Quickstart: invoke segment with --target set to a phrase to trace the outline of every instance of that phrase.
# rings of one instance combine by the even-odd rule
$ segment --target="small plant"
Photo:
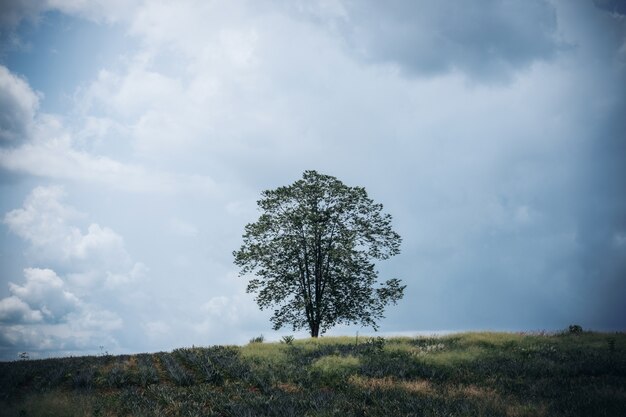
[[[143,387],[147,387],[148,385],[158,383],[159,381],[157,370],[154,368],[153,363],[151,356],[143,354],[138,357],[138,380],[139,384]]]
[[[371,353],[379,353],[383,351],[385,346],[386,342],[384,338],[379,336],[380,337],[373,337],[366,339],[365,348],[366,352]]]
[[[106,376],[106,385],[110,388],[118,388],[123,386],[127,383],[128,377],[127,373],[122,364],[117,363],[111,368]]]
[[[264,336],[261,334],[260,336],[254,337],[251,339],[250,339],[249,343],[263,343],[264,341]]]
[[[346,356],[332,355],[327,356],[324,356],[314,361],[309,368],[310,376],[313,380],[322,385],[338,386],[344,384],[349,376],[358,372],[360,365],[360,359],[351,355]]]
[[[570,334],[575,334],[577,335],[582,333],[583,331],[582,326],[575,324],[568,326],[568,330]]]
[[[27,360],[31,357],[29,357],[29,353],[27,352],[22,352],[20,353],[19,354],[19,358],[22,360]]]
[[[290,335],[285,335],[287,336],[283,336],[281,340],[281,343],[284,343],[288,345],[292,345],[293,341],[295,340],[294,336]]]
[[[159,358],[170,377],[173,382],[180,386],[187,386],[191,385],[194,381],[190,373],[182,366],[178,363],[173,355],[168,353],[160,353]]]
[[[608,345],[609,351],[612,355],[615,351],[615,346],[616,340],[614,337],[610,337],[609,339],[608,337]]]

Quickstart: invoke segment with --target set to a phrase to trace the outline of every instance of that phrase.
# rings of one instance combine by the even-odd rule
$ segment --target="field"
[[[552,335],[497,333],[470,333],[428,338],[323,338],[270,343],[251,343],[245,346],[186,348],[152,354],[77,357],[0,363],[0,415],[12,416],[353,416],[626,416],[626,334],[585,333]]]

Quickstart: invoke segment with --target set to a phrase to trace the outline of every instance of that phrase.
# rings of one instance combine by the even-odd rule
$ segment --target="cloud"
[[[594,5],[599,8],[615,14],[622,15],[626,15],[626,4],[621,0],[593,0]]]
[[[108,130],[123,131],[123,124],[100,117],[87,117],[83,126],[78,126],[74,131],[63,124],[61,118],[48,114],[39,112],[39,97],[30,87],[26,81],[10,72],[6,67],[0,65],[0,157],[0,167],[8,171],[48,178],[102,185],[115,189],[120,189],[130,192],[139,192],[160,194],[187,193],[217,193],[216,183],[207,175],[187,174],[176,174],[148,168],[140,164],[127,163],[102,155],[93,154],[86,150],[77,148],[76,142],[82,142],[82,148],[94,137],[96,144]],[[136,97],[141,95],[130,92],[127,97]]]
[[[170,349],[182,344],[234,342],[269,328],[269,321],[245,293],[245,280],[233,277],[231,250],[238,247],[243,226],[258,216],[254,205],[260,191],[290,183],[309,167],[336,176],[350,185],[361,185],[394,216],[394,225],[404,239],[402,255],[381,265],[381,276],[398,276],[408,283],[406,301],[391,310],[386,325],[396,329],[561,326],[579,320],[622,326],[625,229],[622,213],[623,126],[608,126],[623,113],[624,21],[617,12],[600,10],[591,2],[485,0],[478,2],[427,1],[355,2],[341,0],[240,2],[139,2],[121,14],[118,2],[51,1],[46,6],[99,22],[123,19],[113,30],[126,31],[134,47],[120,48],[120,58],[101,63],[87,79],[75,81],[76,90],[56,116],[38,110],[49,106],[21,77],[9,72],[6,78],[19,93],[5,92],[17,117],[11,126],[24,126],[24,134],[0,149],[1,173],[28,178],[8,191],[5,223],[6,251],[19,252],[18,238],[27,243],[24,259],[16,255],[2,270],[36,266],[52,269],[84,306],[67,314],[62,322],[48,323],[43,311],[10,292],[0,303],[0,315],[7,323],[0,334],[12,343],[56,349],[104,344],[132,349]],[[34,190],[19,208],[26,184],[38,181],[65,185]],[[36,41],[39,52],[52,45],[49,39]],[[129,255],[133,250],[150,268]],[[96,60],[89,49],[79,55]],[[90,22],[62,17],[87,26]]]
[[[65,193],[62,187],[55,186],[45,187],[40,186],[34,189],[27,197],[22,208],[10,211],[4,217],[4,222],[12,232],[29,242],[38,253],[45,259],[57,259],[67,263],[78,262],[87,262],[92,265],[96,264],[101,266],[126,265],[131,261],[125,249],[123,239],[112,230],[94,223],[90,224],[85,233],[71,223],[83,215],[73,208],[64,204]]]
[[[3,0],[0,4],[0,22],[2,26],[11,29],[16,27],[24,20],[37,21],[41,14],[50,11],[59,11],[63,13],[79,16],[99,22],[111,22],[122,20],[129,15],[131,10],[135,8],[140,1],[118,0],[92,0],[88,1],[80,0]]]
[[[37,143],[27,143],[17,148],[5,149],[0,149],[0,167],[10,171],[59,180],[70,180],[83,183],[104,185],[111,188],[132,192],[149,193],[213,193],[217,191],[214,181],[207,176],[197,175],[173,174],[150,170],[140,165],[126,164],[104,156],[95,156],[83,151],[75,150],[65,137]]]
[[[31,323],[43,321],[43,315],[41,311],[31,309],[30,306],[18,297],[14,295],[0,300],[0,323]]]
[[[12,232],[30,244],[31,255],[40,262],[49,262],[69,272],[72,281],[93,288],[102,284],[109,288],[116,288],[136,282],[146,275],[148,268],[141,262],[133,262],[125,247],[124,238],[110,228],[94,223],[89,224],[84,231],[75,224],[87,216],[63,202],[66,194],[63,188],[58,186],[41,187],[34,188],[24,201],[23,207],[6,213],[3,220]]]
[[[171,232],[178,236],[192,238],[198,236],[198,231],[197,227],[190,223],[185,221],[178,218],[171,218],[170,221],[170,228]]]
[[[472,79],[483,82],[509,80],[511,76],[537,62],[551,59],[561,47],[556,35],[557,22],[555,8],[546,0],[536,0],[520,2],[510,0],[486,0],[475,2],[396,0],[384,3],[372,0],[355,2],[348,1],[334,2],[337,7],[325,7],[330,3],[325,1],[316,2],[317,7],[300,3],[291,4],[292,13],[302,16],[326,27],[342,39],[350,52],[366,62],[395,64],[406,74],[413,76],[435,75],[452,71],[460,71]]]
[[[269,318],[269,312],[260,312],[257,307],[252,295],[246,294],[238,294],[230,296],[222,295],[212,297],[207,301],[201,305],[199,309],[201,320],[192,323],[192,327],[193,331],[205,337],[209,336],[215,338],[220,337],[219,334],[227,328],[235,328],[242,332],[248,332],[268,322]]]
[[[70,314],[65,322],[57,323],[30,323],[20,324],[0,323],[0,356],[5,360],[11,360],[17,358],[17,352],[29,351],[31,358],[43,358],[51,356],[60,356],[94,354],[102,353],[100,346],[109,350],[119,349],[119,342],[113,337],[112,332],[120,329],[123,323],[119,316],[114,313],[104,310],[98,310],[92,307],[87,306],[78,312]]]
[[[166,322],[162,321],[150,321],[143,324],[144,329],[147,336],[152,339],[161,338],[168,335],[171,331],[171,327]]]
[[[124,321],[122,316],[129,313],[130,307],[124,307],[124,299],[135,297],[138,283],[146,277],[148,269],[142,262],[134,262],[126,250],[123,237],[108,227],[93,222],[83,228],[78,225],[84,223],[87,216],[65,203],[66,193],[62,186],[42,186],[34,188],[26,198],[22,207],[8,212],[4,217],[3,221],[13,233],[28,243],[30,258],[38,264],[55,265],[54,270],[50,268],[24,268],[24,282],[20,284],[12,282],[8,283],[10,296],[0,300],[0,340],[0,349],[9,352],[13,349],[32,350],[61,353],[66,349],[85,350],[104,343],[111,348],[119,345],[114,333],[122,330]]]
[[[63,280],[52,269],[26,268],[24,272],[25,283],[21,285],[9,283],[10,296],[0,300],[0,323],[7,324],[21,324],[44,323],[54,324],[68,321],[71,314],[82,314],[87,307],[76,295],[69,291]]]
[[[30,308],[41,313],[47,322],[58,322],[64,320],[68,314],[77,310],[80,306],[80,301],[75,295],[66,289],[64,283],[55,272],[49,269],[28,268],[24,270],[25,284],[19,285],[12,283],[9,284],[9,289],[12,294],[20,300],[27,304]]]
[[[80,0],[47,0],[46,10],[57,10],[70,15],[75,15],[98,22],[114,22],[126,20],[129,16],[133,16],[135,9],[144,1],[140,0],[92,0],[88,1]]]
[[[12,145],[16,145],[29,138],[32,133],[34,126],[34,119],[39,106],[39,96],[33,91],[25,80],[13,74],[4,66],[0,64],[0,146]]]
[[[13,29],[24,19],[29,19],[33,20],[37,18],[39,14],[45,9],[46,0],[5,0],[0,3],[0,27]]]
[[[149,270],[143,263],[137,262],[133,266],[129,271],[122,273],[113,273],[109,271],[106,275],[105,286],[109,288],[122,288],[129,284],[134,283],[139,281],[145,277]]]

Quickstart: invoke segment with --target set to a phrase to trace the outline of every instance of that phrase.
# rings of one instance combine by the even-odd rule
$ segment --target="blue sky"
[[[341,0],[200,2],[4,1],[0,12],[0,359],[12,359],[25,350],[37,357],[100,352],[100,346],[112,353],[152,351],[195,344],[242,343],[262,333],[273,340],[292,331],[272,332],[268,313],[259,311],[232,262],[245,224],[257,219],[256,203],[261,191],[294,182],[309,168],[337,177],[348,185],[361,186],[393,216],[395,230],[403,236],[402,254],[379,264],[380,278],[398,277],[407,285],[405,299],[389,309],[379,329],[386,334],[446,330],[556,330],[573,323],[601,331],[626,329],[626,121],[626,12],[621,2],[608,0],[544,1],[487,0],[475,2],[431,1],[351,2]],[[351,334],[372,330],[341,326],[330,333]]]

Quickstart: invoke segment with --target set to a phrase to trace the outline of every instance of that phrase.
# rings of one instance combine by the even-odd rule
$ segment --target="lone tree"
[[[391,215],[382,213],[382,205],[373,203],[363,187],[348,187],[334,177],[320,174],[315,171],[304,171],[303,178],[292,185],[262,192],[262,199],[257,202],[262,213],[257,222],[246,225],[241,248],[233,253],[236,265],[240,267],[240,277],[253,272],[256,277],[250,280],[247,287],[247,293],[257,293],[256,300],[261,309],[276,307],[271,320],[275,330],[291,323],[293,330],[308,328],[313,338],[337,324],[360,324],[378,329],[375,321],[383,317],[384,306],[402,299],[404,287],[398,279],[391,279],[374,289],[378,274],[372,259],[383,260],[399,253],[401,238],[391,227]]]

